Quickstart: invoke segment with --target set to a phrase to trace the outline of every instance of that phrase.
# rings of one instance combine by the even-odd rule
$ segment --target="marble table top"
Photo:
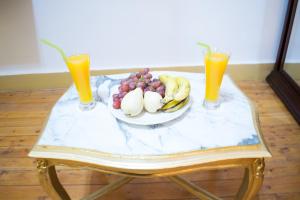
[[[55,105],[52,110],[47,123],[36,146],[42,146],[69,147],[96,151],[115,155],[138,156],[166,155],[187,152],[230,147],[252,146],[261,144],[262,140],[256,125],[253,109],[248,99],[238,88],[228,76],[224,76],[220,94],[221,104],[220,108],[216,110],[206,110],[202,105],[205,87],[205,79],[204,74],[194,73],[172,72],[152,72],[153,76],[157,76],[162,73],[166,73],[174,75],[183,76],[189,79],[191,83],[191,94],[193,102],[190,108],[185,114],[178,118],[169,122],[162,124],[142,126],[143,125],[131,125],[114,118],[108,107],[108,100],[111,88],[119,83],[120,79],[129,76],[125,74],[92,77],[91,81],[94,95],[97,100],[97,106],[91,111],[80,111],[78,107],[79,101],[75,87],[71,86]]]

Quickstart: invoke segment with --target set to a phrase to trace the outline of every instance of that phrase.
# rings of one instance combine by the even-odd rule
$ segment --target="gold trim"
[[[39,173],[46,173],[48,165],[47,161],[45,160],[37,160],[37,168]]]
[[[46,190],[48,194],[52,199],[63,200],[70,200],[70,198],[66,191],[64,189],[59,181],[56,173],[55,166],[50,164],[51,163],[44,159],[38,159],[37,162],[38,175],[41,186]]]
[[[222,164],[220,168],[232,167],[236,167],[243,166],[243,160],[249,160],[253,159],[253,152],[248,152],[248,154],[244,154],[240,152],[234,154],[230,154],[226,156],[220,154],[213,157],[205,156],[204,160],[201,156],[199,156],[184,158],[170,159],[162,161],[163,160],[130,160],[122,158],[116,161],[109,159],[105,159],[94,157],[94,158],[89,155],[89,157],[85,156],[82,157],[78,154],[69,154],[65,157],[60,154],[55,154],[47,152],[41,155],[46,156],[44,155],[48,154],[47,160],[55,165],[63,165],[77,167],[85,167],[106,173],[123,175],[127,176],[146,177],[162,176],[169,175],[173,175],[185,173],[195,171],[201,169],[210,169],[210,164],[218,163],[219,162]],[[232,160],[240,160],[236,163],[232,165]],[[260,157],[266,157],[266,154],[261,154]],[[207,167],[203,167],[205,163],[208,163]],[[230,160],[229,163],[225,162],[226,160]],[[74,159],[70,159],[71,156]],[[37,156],[40,154],[36,154]],[[227,165],[223,164],[227,163]]]
[[[101,173],[112,174],[131,177],[144,178],[171,176],[183,174],[201,170],[212,170],[229,168],[246,167],[250,165],[255,159],[251,158],[242,158],[240,159],[230,159],[211,162],[202,163],[186,166],[182,166],[170,168],[164,168],[150,169],[120,168],[95,164],[84,161],[77,161],[61,159],[48,159],[48,161],[51,165],[55,166],[59,165],[77,168],[84,168],[101,172]],[[159,165],[159,163],[156,164]]]
[[[258,191],[261,186],[263,179],[264,162],[263,158],[253,159],[250,158],[246,159],[235,159],[201,164],[197,166],[191,166],[185,170],[175,169],[161,171],[158,173],[139,174],[138,171],[128,172],[114,172],[112,173],[125,176],[117,181],[105,186],[98,191],[91,194],[83,199],[94,199],[102,196],[118,188],[127,183],[135,177],[144,178],[149,178],[157,176],[169,176],[170,179],[185,189],[201,199],[219,199],[218,197],[200,188],[186,180],[176,176],[179,174],[186,173],[197,170],[207,170],[228,168],[237,167],[245,167],[246,169],[243,183],[237,195],[237,199],[252,199]],[[43,187],[53,199],[60,199],[65,200],[70,199],[68,195],[59,182],[55,170],[54,166],[63,164],[72,167],[86,167],[90,169],[106,173],[111,172],[97,165],[92,166],[86,163],[80,163],[71,161],[51,160],[44,160],[47,166],[46,173],[40,173],[40,180]]]
[[[255,174],[256,178],[260,178],[264,176],[264,170],[265,166],[264,159],[256,159],[254,162]]]
[[[100,157],[109,159],[114,160],[122,159],[133,160],[160,160],[166,160],[176,158],[180,159],[185,157],[189,157],[199,155],[211,154],[220,152],[225,153],[235,152],[250,151],[257,151],[264,150],[261,144],[255,144],[257,145],[232,146],[216,148],[212,148],[201,150],[196,150],[185,152],[174,153],[170,154],[158,155],[139,155],[115,154],[97,151],[95,150],[87,149],[72,147],[52,146],[42,145],[37,145],[32,148],[32,151],[29,155],[30,157],[34,157],[32,152],[42,152],[63,153],[73,154],[85,156],[96,157]]]
[[[259,190],[263,182],[264,177],[263,173],[265,164],[264,163],[264,159],[262,158],[258,158],[254,160],[245,168],[244,178],[236,197],[236,199],[241,200],[249,200],[253,199]]]

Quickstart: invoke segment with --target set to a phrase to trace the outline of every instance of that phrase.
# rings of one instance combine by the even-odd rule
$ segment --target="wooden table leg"
[[[263,158],[257,158],[259,159],[254,159],[254,160],[245,170],[245,172],[243,182],[236,197],[236,199],[241,200],[249,200],[254,199],[255,196],[259,190],[263,182],[264,174],[264,169],[265,165],[264,160]]]
[[[54,200],[70,200],[70,198],[69,196],[62,186],[57,177],[56,171],[54,165],[49,165],[47,161],[48,160],[37,160],[37,167],[39,174],[39,178],[40,182],[43,187],[47,192],[50,197]]]

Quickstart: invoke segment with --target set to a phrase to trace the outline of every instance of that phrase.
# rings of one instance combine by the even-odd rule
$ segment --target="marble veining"
[[[243,93],[236,87],[228,76],[224,76],[220,94],[221,106],[218,110],[207,110],[201,105],[204,97],[205,81],[204,74],[175,72],[153,72],[152,75],[157,76],[161,73],[165,73],[183,76],[190,80],[192,89],[190,94],[193,98],[193,103],[188,111],[180,117],[167,123],[147,126],[135,125],[128,124],[114,118],[110,112],[108,106],[108,102],[111,88],[119,83],[121,78],[127,77],[127,74],[91,77],[91,83],[94,96],[98,103],[93,111],[81,112],[78,107],[79,99],[75,87],[71,86],[63,96],[58,101],[53,108],[47,124],[43,133],[38,142],[39,145],[46,145],[74,147],[95,150],[108,153],[132,155],[158,155],[229,146],[258,144],[260,142],[253,122],[251,108],[247,99]]]

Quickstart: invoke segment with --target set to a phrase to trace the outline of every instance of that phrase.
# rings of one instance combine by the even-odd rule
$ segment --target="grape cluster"
[[[140,88],[142,89],[144,93],[147,91],[151,91],[159,93],[163,98],[165,94],[165,87],[163,83],[158,79],[153,78],[151,73],[149,73],[149,68],[146,68],[136,73],[131,74],[128,78],[122,79],[120,85],[118,89],[119,93],[115,94],[113,94],[113,108],[118,109],[120,108],[122,100],[127,93],[139,87]]]

